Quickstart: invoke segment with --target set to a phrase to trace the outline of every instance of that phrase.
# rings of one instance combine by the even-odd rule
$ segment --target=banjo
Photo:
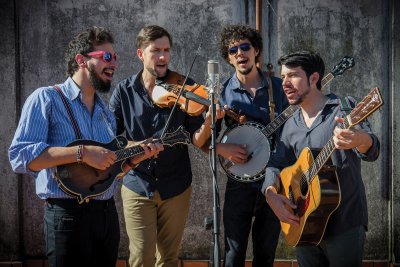
[[[273,133],[282,126],[287,119],[289,119],[298,108],[298,105],[292,105],[286,109],[270,123],[266,126],[259,123],[250,121],[242,124],[232,126],[225,130],[220,140],[220,143],[232,143],[245,146],[248,153],[248,161],[243,164],[236,164],[229,160],[219,155],[219,160],[222,167],[229,177],[240,182],[253,182],[264,178],[264,171],[269,161],[271,149],[270,144],[270,138]],[[349,69],[354,66],[354,58],[346,56],[342,59],[340,63],[335,66],[332,71],[321,80],[322,88],[337,76],[343,74],[345,70]]]

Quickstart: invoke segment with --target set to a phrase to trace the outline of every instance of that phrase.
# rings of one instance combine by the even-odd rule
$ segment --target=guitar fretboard
[[[324,165],[335,150],[336,149],[334,144],[333,137],[333,135],[328,142],[323,148],[314,161],[311,165],[308,171],[305,174],[305,178],[309,184],[312,180],[318,173]],[[340,128],[344,129],[348,129],[349,127],[349,123],[347,119],[348,118],[345,118],[343,124],[339,126]]]
[[[128,148],[115,151],[116,156],[117,154],[117,160],[116,158],[115,162],[118,162],[136,155],[138,155],[144,152],[144,149],[140,146],[134,146]]]

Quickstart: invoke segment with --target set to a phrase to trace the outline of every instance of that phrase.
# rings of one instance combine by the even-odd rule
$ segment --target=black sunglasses
[[[243,43],[238,46],[234,46],[228,49],[229,54],[231,55],[235,55],[238,51],[239,47],[241,49],[239,50],[245,51],[249,51],[251,48],[251,44],[249,43]]]

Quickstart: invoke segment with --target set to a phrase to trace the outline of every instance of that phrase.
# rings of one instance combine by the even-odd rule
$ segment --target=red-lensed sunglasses
[[[101,57],[102,60],[106,63],[107,63],[111,62],[114,57],[115,62],[117,60],[117,56],[116,53],[112,53],[108,51],[94,51],[89,53],[84,55],[84,56],[95,57]]]

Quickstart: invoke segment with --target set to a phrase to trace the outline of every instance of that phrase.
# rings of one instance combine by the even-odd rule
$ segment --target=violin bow
[[[182,85],[178,94],[175,102],[173,106],[170,114],[165,125],[161,134],[160,138],[162,138],[164,137],[166,133],[166,129],[167,129],[170,123],[170,121],[175,110],[178,102],[184,91],[185,85],[186,87],[187,80],[195,62],[200,52],[202,43],[200,42],[194,58],[192,62],[188,72],[185,77],[185,79]]]

